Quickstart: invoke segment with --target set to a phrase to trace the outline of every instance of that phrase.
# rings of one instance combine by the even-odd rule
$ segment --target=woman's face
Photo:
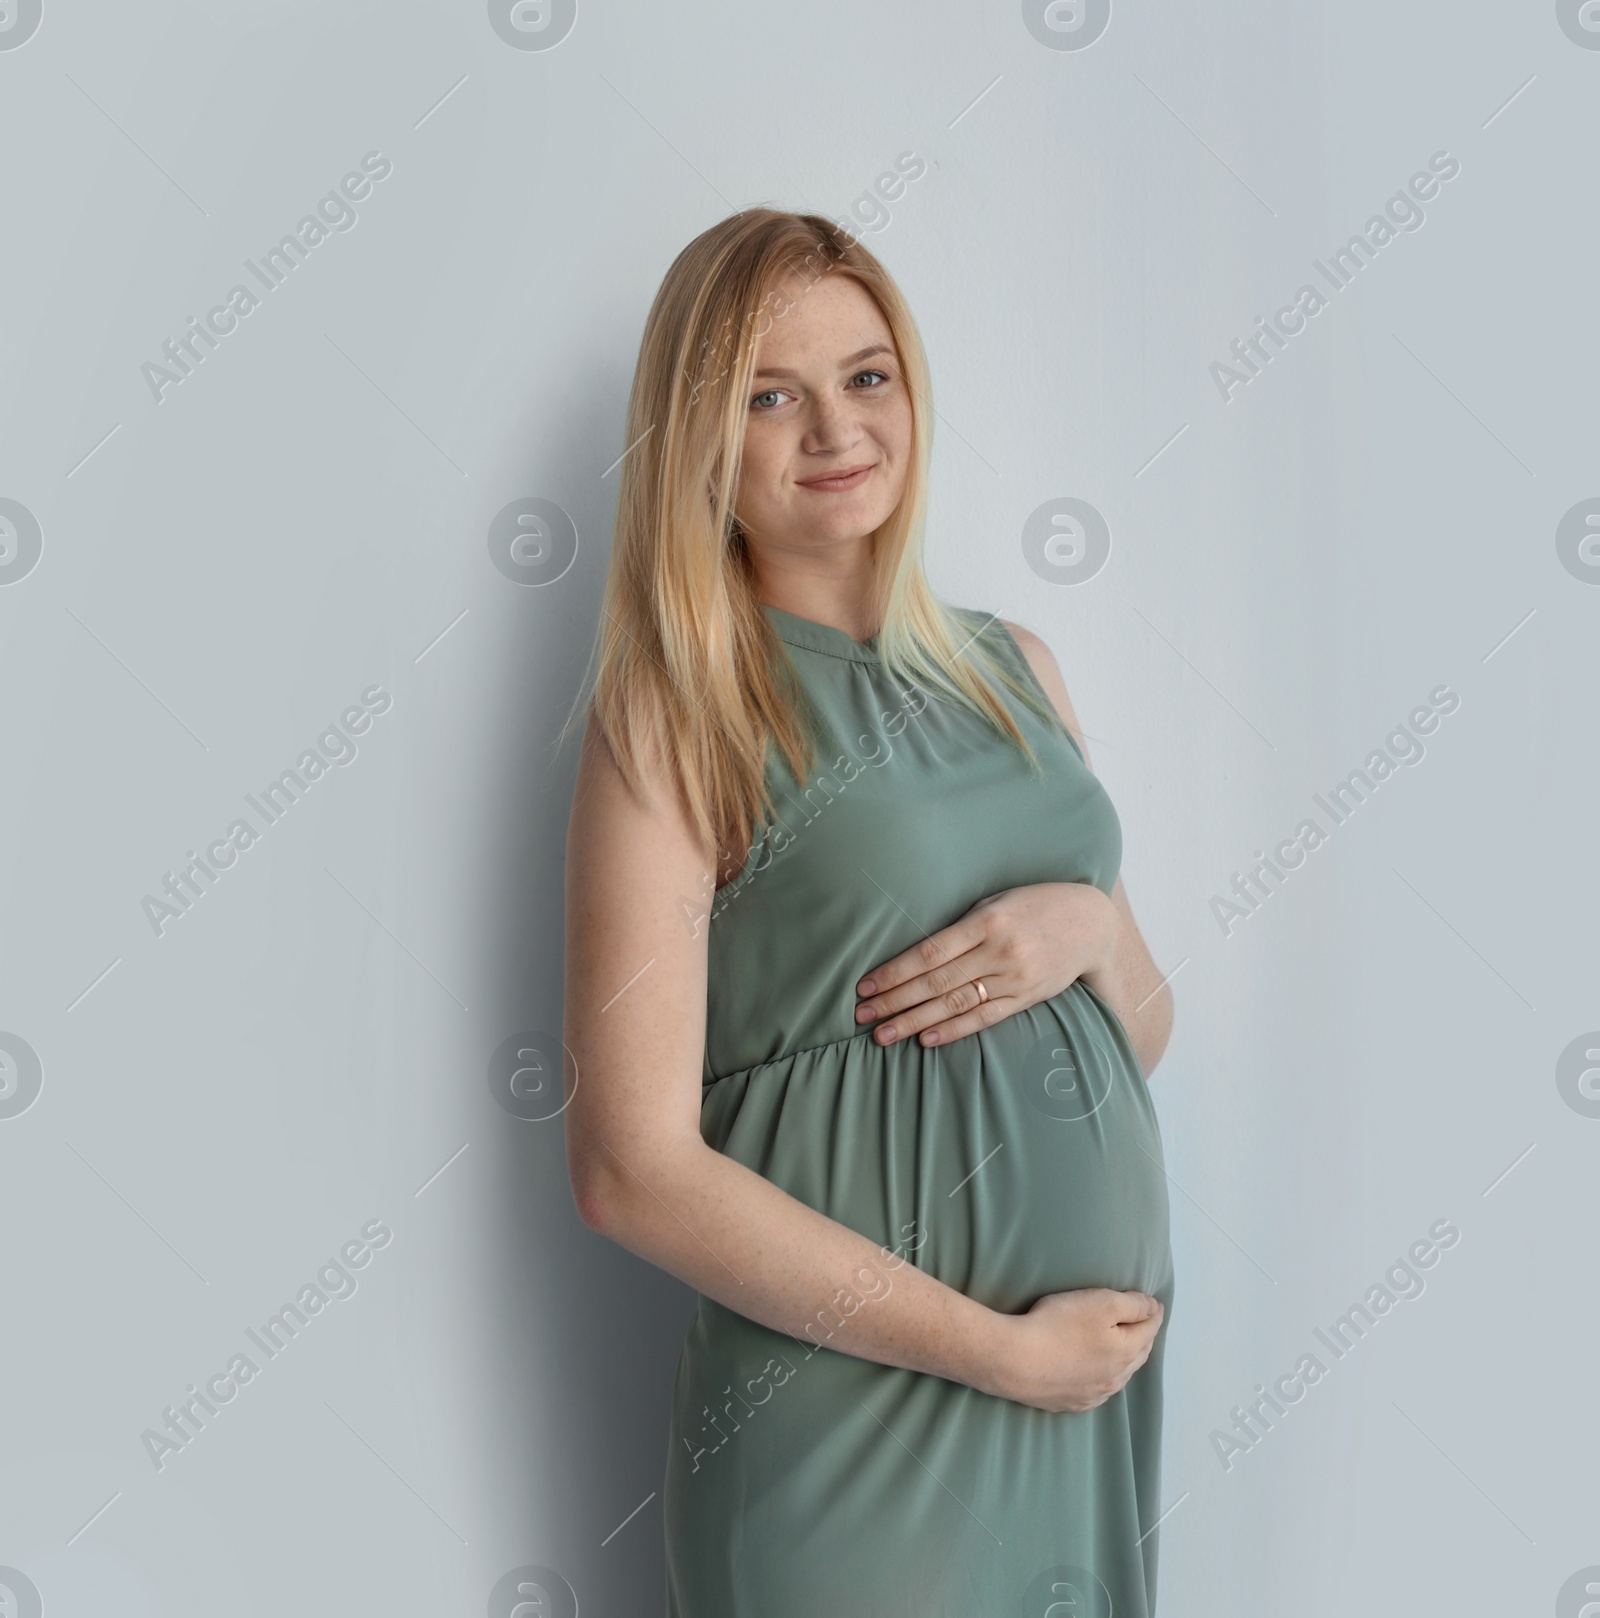
[[[872,296],[854,278],[835,272],[808,286],[791,277],[769,303],[770,325],[758,341],[757,369],[747,407],[742,469],[734,511],[756,548],[814,551],[869,536],[891,515],[904,491],[912,432],[911,402],[890,330]]]

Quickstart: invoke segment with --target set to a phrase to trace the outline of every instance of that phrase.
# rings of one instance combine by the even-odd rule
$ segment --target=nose
[[[861,436],[851,402],[846,398],[818,398],[815,404],[801,444],[807,452],[822,454],[836,453],[853,445]]]

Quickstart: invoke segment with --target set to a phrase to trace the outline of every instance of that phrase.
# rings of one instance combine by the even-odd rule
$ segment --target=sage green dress
[[[1065,729],[998,687],[1041,760],[1043,777],[979,715],[890,677],[870,640],[767,606],[765,611],[827,732],[803,789],[769,741],[768,771],[779,820],[758,832],[744,868],[712,901],[702,1134],[710,1144],[886,1250],[793,1334],[767,1328],[702,1295],[677,1366],[664,1492],[668,1618],[1138,1618],[1155,1610],[1163,1354],[1173,1288],[1162,1143],[1145,1079],[1119,1016],[1082,981],[973,1035],[925,1049],[914,1035],[883,1047],[854,1018],[858,978],[1004,889],[1053,881],[1114,888],[1122,852],[1119,818]],[[1169,1307],[1149,1360],[1117,1395],[1089,1413],[1048,1413],[941,1377],[878,1364],[828,1346],[847,1318],[881,1299],[906,1263],[1001,1312],[1021,1313],[1043,1294],[1095,1286],[1146,1291]],[[981,669],[986,647],[1048,704],[1014,639],[992,615],[961,609]]]

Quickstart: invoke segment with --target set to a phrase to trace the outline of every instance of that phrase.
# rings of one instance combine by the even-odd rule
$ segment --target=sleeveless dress
[[[1168,1205],[1158,1122],[1138,1060],[1118,1015],[1084,982],[966,1037],[924,1049],[915,1034],[883,1047],[854,1018],[858,978],[1001,890],[1042,882],[1083,882],[1111,893],[1121,860],[1120,821],[1072,738],[997,685],[1044,769],[1032,776],[1020,751],[976,714],[890,676],[868,641],[768,605],[763,607],[827,732],[803,788],[769,740],[767,770],[778,820],[758,830],[743,870],[711,899],[702,1133],[708,1143],[886,1250],[795,1335],[763,1326],[701,1294],[676,1370],[664,1495],[668,1618],[1149,1618],[1155,1603],[1163,1352],[1173,1292]],[[900,1266],[911,1263],[997,1311],[1020,1314],[1043,1294],[1094,1286],[1145,1291],[1168,1308],[1149,1359],[1120,1392],[1092,1412],[1050,1413],[937,1376],[879,1364],[827,1346],[847,1318],[884,1296]],[[1015,639],[991,615],[960,608],[955,616],[1048,704]]]

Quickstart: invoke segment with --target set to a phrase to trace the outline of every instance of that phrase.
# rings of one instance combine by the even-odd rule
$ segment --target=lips
[[[844,468],[836,472],[799,480],[799,486],[815,492],[841,492],[856,488],[862,483],[874,468],[871,464],[851,468]]]

